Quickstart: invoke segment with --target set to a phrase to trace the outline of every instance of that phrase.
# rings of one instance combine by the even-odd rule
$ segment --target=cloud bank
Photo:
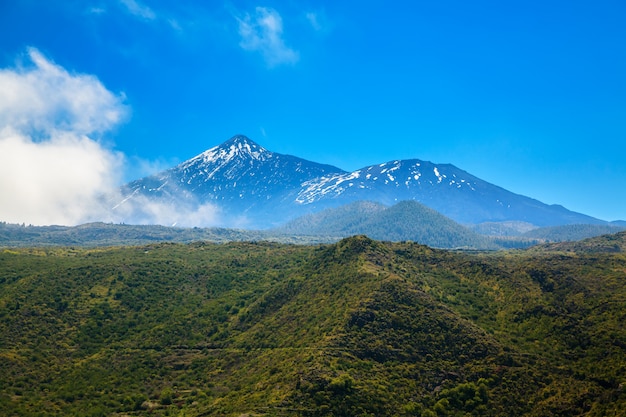
[[[126,117],[128,110],[123,101],[125,96],[112,94],[94,76],[79,74],[71,74],[61,67],[49,61],[36,49],[28,48],[28,56],[31,65],[27,67],[20,65],[15,69],[0,69],[0,126],[11,128],[18,132],[52,139],[59,132],[71,132],[77,135],[85,135],[100,134],[111,129],[118,124]]]
[[[217,211],[211,204],[182,206],[139,199],[130,200],[121,211],[112,208],[125,198],[120,193],[119,186],[127,160],[122,154],[106,147],[100,140],[104,134],[117,126],[128,117],[129,111],[123,94],[112,94],[95,76],[71,73],[46,58],[37,49],[29,48],[26,55],[26,62],[11,68],[0,69],[0,221],[38,225],[73,225],[94,221],[195,226],[210,226],[218,222]]]
[[[28,65],[0,70],[0,197],[0,220],[14,223],[45,224],[74,224],[92,217],[97,210],[97,193],[113,188],[119,179],[118,175],[123,162],[122,155],[105,148],[96,138],[122,121],[129,114],[122,95],[116,95],[107,90],[95,77],[81,74],[72,74],[47,59],[36,49],[28,49]]]
[[[110,213],[112,217],[108,220],[117,223],[122,222],[136,224],[157,224],[166,226],[189,227],[207,227],[220,225],[233,227],[232,221],[224,225],[224,220],[221,216],[220,210],[210,203],[200,204],[194,201],[189,201],[186,203],[180,201],[174,202],[170,202],[156,201],[145,196],[139,195],[134,195],[129,198],[123,199],[121,203],[115,205]],[[115,194],[115,198],[120,201],[119,194]]]
[[[239,28],[239,34],[241,37],[240,45],[244,50],[260,52],[264,58],[268,66],[273,67],[282,64],[295,64],[299,58],[298,52],[286,46],[282,37],[283,27],[282,19],[279,13],[274,9],[262,7],[256,7],[254,15],[247,14],[242,18],[238,18]]]

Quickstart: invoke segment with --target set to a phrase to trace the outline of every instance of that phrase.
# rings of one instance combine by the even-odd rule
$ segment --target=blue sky
[[[607,220],[626,219],[626,3],[620,1],[460,1],[450,0],[382,2],[278,1],[220,1],[78,0],[0,0],[0,193],[17,196],[14,203],[0,203],[0,220],[41,223],[68,222],[77,217],[46,217],[41,214],[42,207],[68,212],[66,200],[91,198],[89,188],[107,188],[181,162],[241,132],[268,149],[351,170],[391,160],[413,158],[453,164],[485,180],[521,194]],[[51,184],[59,181],[75,182],[62,188]]]

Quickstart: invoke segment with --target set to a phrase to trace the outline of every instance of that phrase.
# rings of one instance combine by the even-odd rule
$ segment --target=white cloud
[[[319,21],[317,13],[312,12],[308,12],[307,14],[306,12],[306,17],[309,22],[313,28],[317,31],[323,30],[322,29],[322,27]]]
[[[0,206],[0,220],[15,223],[42,224],[62,224],[71,225],[99,219],[106,209],[100,205],[98,198],[99,193],[113,189],[118,179],[116,173],[122,165],[122,159],[120,155],[105,149],[99,144],[85,136],[81,136],[70,133],[61,133],[48,140],[38,143],[27,137],[5,128],[0,134],[0,193],[3,197]]]
[[[30,48],[27,53],[35,68],[0,69],[0,126],[9,126],[19,131],[31,134],[48,134],[58,131],[69,131],[79,134],[98,134],[109,130],[120,123],[128,111],[122,103],[124,97],[115,95],[109,91],[93,76],[80,74],[76,75],[70,74],[64,69],[49,61],[36,49]]]
[[[182,32],[183,30],[181,24],[178,19],[173,18],[169,18],[168,20],[167,18],[167,22],[172,29],[177,32]]]
[[[88,9],[88,13],[94,14],[97,15],[105,14],[106,13],[106,9],[101,7],[90,7],[92,8]]]
[[[45,58],[38,50],[30,48],[28,52],[29,63],[11,68],[0,69],[0,221],[41,225],[55,224],[73,225],[94,221],[191,226],[211,226],[223,223],[220,210],[212,204],[201,204],[194,200],[186,203],[154,201],[142,196],[125,199],[119,188],[127,158],[105,146],[97,139],[124,120],[128,113],[123,94],[116,95],[106,89],[96,77],[83,74],[73,74]],[[136,158],[130,158],[138,175],[145,175],[163,169],[166,161],[149,162]]]
[[[244,49],[250,51],[257,51],[262,54],[268,66],[272,67],[281,64],[293,64],[297,62],[299,58],[298,52],[286,46],[282,37],[283,27],[282,18],[278,12],[270,8],[260,7],[256,7],[254,15],[246,14],[242,19],[238,18],[239,26],[239,33],[241,37],[240,46]]]
[[[0,69],[0,166],[0,221],[35,224],[74,224],[97,219],[105,209],[99,203],[99,194],[114,189],[120,178],[123,156],[103,146],[97,138],[120,123],[129,114],[122,95],[111,94],[93,75],[71,74],[63,68],[46,59],[38,50],[30,48],[27,53],[31,65]]]
[[[160,172],[168,169],[180,163],[180,161],[176,158],[160,158],[149,160],[136,156],[126,156],[126,162],[127,164],[125,174],[127,178],[133,178],[131,179],[141,178],[156,174]]]
[[[146,20],[152,20],[156,19],[156,13],[149,7],[142,4],[135,0],[120,0],[120,3],[132,14]]]
[[[209,203],[196,204],[190,200],[187,205],[179,201],[175,202],[169,202],[154,200],[142,195],[133,195],[114,207],[113,211],[109,212],[109,218],[104,220],[117,223],[144,224],[157,224],[167,226],[192,227],[209,227],[222,224],[221,212],[218,207]],[[117,201],[121,201],[119,194],[114,196]]]
[[[318,10],[306,12],[304,16],[308,22],[312,29],[320,35],[329,35],[333,28],[333,24],[329,19],[325,11],[322,9]]]

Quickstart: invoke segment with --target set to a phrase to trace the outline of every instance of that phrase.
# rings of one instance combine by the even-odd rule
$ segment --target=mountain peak
[[[193,165],[199,162],[208,163],[213,163],[226,164],[233,160],[240,159],[257,160],[261,161],[266,160],[271,157],[272,153],[247,137],[243,135],[237,135],[219,145],[211,148],[185,163],[185,165]]]
[[[151,216],[152,205],[144,206],[142,198],[147,197],[154,201],[193,207],[209,204],[227,221],[240,223],[242,218],[259,228],[279,224],[300,215],[361,200],[368,200],[389,206],[403,200],[415,200],[461,223],[474,224],[485,222],[521,221],[538,226],[583,223],[598,224],[602,221],[558,207],[551,207],[530,198],[518,195],[484,181],[451,165],[438,164],[417,160],[396,160],[348,172],[330,165],[321,164],[267,150],[244,135],[235,135],[226,141],[166,171],[130,183],[123,188],[124,199],[116,207],[131,198],[124,208],[129,214],[122,214],[125,219],[133,217],[142,218]]]
[[[261,147],[258,144],[244,135],[238,134],[229,139],[218,146],[221,147],[229,147],[234,145],[238,147],[247,145],[251,147]]]
[[[263,147],[247,137],[243,135],[235,135],[230,139],[224,142],[216,148],[225,150],[230,153],[234,153],[239,155],[244,154],[248,154],[256,158],[257,154],[270,153],[267,149],[263,148]]]

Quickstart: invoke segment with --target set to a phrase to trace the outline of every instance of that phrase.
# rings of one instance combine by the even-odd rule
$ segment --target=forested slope
[[[626,411],[626,308],[626,257],[625,253],[541,252],[455,253],[410,243],[381,243],[359,235],[328,246],[298,246],[267,243],[171,244],[95,249],[24,249],[0,251],[0,415],[299,415],[303,416],[564,415],[623,415]]]
[[[272,231],[279,235],[294,236],[333,236],[346,237],[356,235],[366,235],[377,240],[400,241],[412,241],[438,248],[455,248],[496,249],[500,248],[494,241],[484,236],[480,235],[416,201],[400,201],[389,207],[376,203],[359,201],[343,206],[324,210],[320,212],[297,218]]]

